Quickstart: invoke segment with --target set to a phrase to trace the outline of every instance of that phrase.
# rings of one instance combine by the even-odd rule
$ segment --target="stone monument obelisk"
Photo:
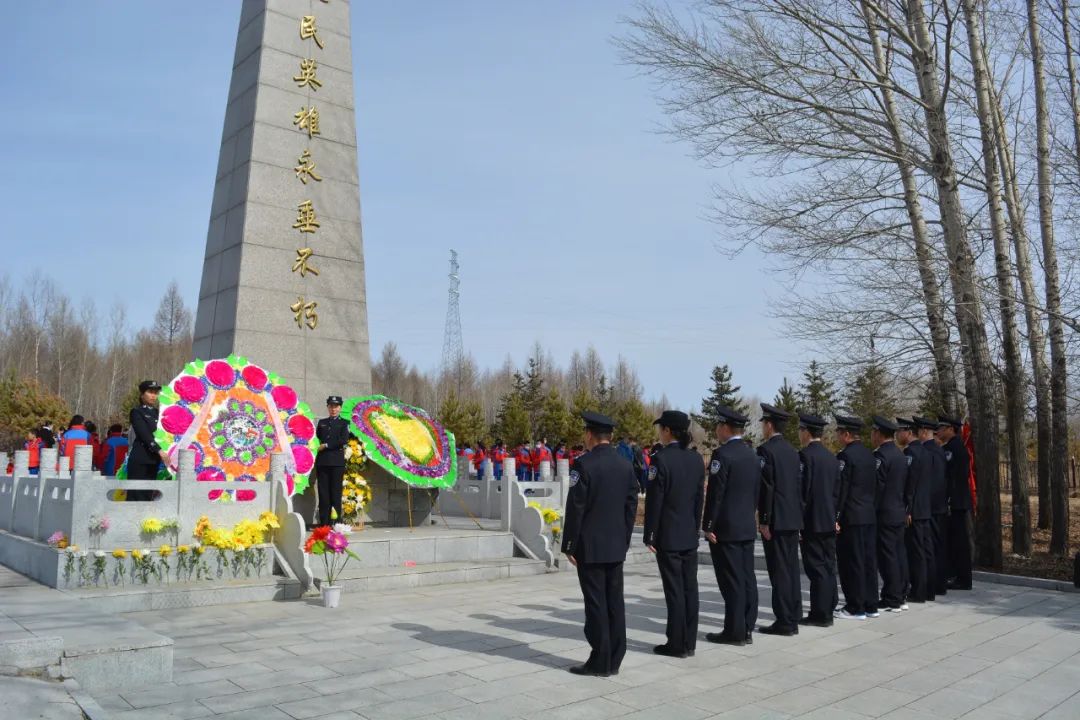
[[[360,213],[350,30],[349,0],[243,0],[211,210],[194,336],[194,356],[207,359],[239,354],[282,376],[319,415],[328,394],[350,396],[370,393],[370,365]]]

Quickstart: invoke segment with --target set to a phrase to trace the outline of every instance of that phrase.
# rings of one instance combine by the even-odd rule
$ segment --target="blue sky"
[[[463,267],[461,311],[465,346],[482,366],[497,366],[508,353],[520,363],[538,338],[563,365],[572,351],[592,343],[608,362],[621,353],[637,366],[649,397],[664,394],[681,407],[700,401],[714,364],[729,363],[745,391],[771,398],[785,374],[794,377],[804,359],[762,309],[785,285],[754,252],[733,260],[715,251],[716,228],[706,221],[713,185],[728,179],[691,158],[688,148],[657,132],[663,120],[649,82],[623,63],[610,38],[622,31],[618,19],[634,7],[625,0],[510,2],[502,0],[369,0],[352,4],[360,177],[372,350],[393,339],[410,362],[432,369],[439,361],[445,315],[449,248],[458,249]],[[134,326],[148,324],[164,283],[174,277],[195,306],[240,2],[227,0],[26,3],[4,47],[6,112],[0,117],[9,165],[0,182],[7,205],[4,237],[13,276],[39,267],[75,298],[92,297],[102,310],[121,299]]]

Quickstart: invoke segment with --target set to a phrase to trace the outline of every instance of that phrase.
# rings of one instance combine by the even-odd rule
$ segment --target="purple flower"
[[[345,551],[349,544],[347,537],[343,534],[338,532],[331,532],[325,541],[326,543],[327,549],[335,553],[342,553]]]

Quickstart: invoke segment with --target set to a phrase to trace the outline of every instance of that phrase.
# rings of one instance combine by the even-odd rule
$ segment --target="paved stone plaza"
[[[882,717],[892,720],[1080,718],[1080,595],[980,583],[972,593],[951,593],[945,601],[865,622],[839,622],[831,629],[806,628],[795,638],[756,637],[752,647],[732,648],[699,643],[697,657],[681,661],[653,656],[650,647],[663,640],[664,605],[655,566],[644,564],[627,567],[626,588],[630,648],[620,675],[609,680],[569,676],[564,667],[586,658],[579,590],[572,573],[414,590],[398,594],[347,595],[338,611],[325,610],[314,599],[130,614],[129,618],[176,640],[173,683],[95,697],[115,720],[215,717],[224,720],[344,720],[430,717],[445,720],[613,718],[826,718],[836,720]],[[702,568],[702,633],[718,627],[723,608],[710,571]],[[767,577],[761,572],[762,620],[769,622]]]

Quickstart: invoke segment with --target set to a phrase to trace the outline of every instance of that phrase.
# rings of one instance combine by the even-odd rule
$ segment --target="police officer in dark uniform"
[[[876,448],[874,452],[877,480],[877,552],[879,571],[882,579],[881,604],[887,612],[898,612],[905,608],[904,597],[904,571],[906,551],[904,545],[904,530],[907,516],[904,494],[908,476],[908,465],[903,453],[895,444],[894,438],[897,427],[895,423],[880,416],[873,416],[872,442]]]
[[[836,415],[837,438],[844,447],[837,455],[840,467],[840,481],[837,487],[836,516],[838,534],[837,553],[839,576],[846,604],[834,613],[834,617],[857,620],[878,616],[878,590],[875,537],[876,525],[875,499],[877,484],[877,470],[874,455],[862,442],[859,434],[864,423],[856,417]]]
[[[615,422],[600,413],[586,412],[580,417],[584,420],[587,452],[574,462],[570,475],[570,487],[563,526],[562,551],[576,567],[585,605],[585,635],[592,649],[588,662],[568,669],[573,674],[605,677],[617,674],[626,651],[626,636],[623,585],[623,566],[635,523],[638,499],[638,482],[630,462],[621,457],[610,444]]]
[[[940,416],[938,433],[946,459],[946,472],[948,484],[949,511],[948,522],[948,539],[950,559],[948,589],[959,590],[970,590],[972,586],[972,565],[970,533],[972,502],[969,484],[970,466],[970,455],[960,435],[962,423],[958,418]]]
[[[752,632],[757,619],[758,595],[754,564],[754,544],[757,532],[755,512],[761,481],[760,463],[754,451],[740,436],[749,419],[729,407],[720,407],[717,412],[721,419],[716,428],[716,438],[721,444],[711,455],[702,526],[710,545],[710,552],[719,588],[725,603],[724,631],[720,633],[707,633],[706,641],[740,646],[752,643]]]
[[[338,519],[342,516],[341,500],[345,465],[344,449],[349,439],[348,421],[340,416],[342,403],[341,396],[329,396],[327,400],[328,417],[318,420],[316,435],[320,443],[316,459],[319,525],[329,525],[333,522],[332,509]]]
[[[127,473],[128,479],[152,480],[157,478],[160,463],[168,462],[168,456],[156,442],[154,436],[159,416],[158,399],[161,387],[155,380],[144,380],[139,384],[140,398],[140,405],[130,410],[129,421],[134,436],[127,462]],[[144,491],[129,491],[129,498],[132,493],[140,493]]]
[[[646,496],[644,543],[656,556],[664,591],[667,612],[666,643],[653,648],[656,654],[681,658],[694,655],[696,646],[699,604],[697,576],[699,534],[698,523],[702,512],[704,489],[704,467],[701,455],[690,449],[690,418],[683,412],[667,410],[653,423],[659,426],[660,439],[664,446],[656,455],[650,468]]]
[[[763,429],[765,440],[757,449],[762,476],[758,509],[759,531],[762,535],[767,567],[772,590],[772,604],[775,620],[773,624],[759,629],[764,634],[788,636],[798,635],[798,624],[802,616],[801,579],[798,558],[799,531],[803,530],[802,480],[798,453],[781,433],[791,414],[768,404],[761,403]]]
[[[943,450],[935,437],[937,422],[924,417],[913,417],[919,429],[919,438],[927,459],[926,478],[929,486],[929,496],[931,517],[930,528],[932,543],[932,552],[928,569],[928,587],[927,598],[934,601],[938,595],[946,595],[947,588],[948,545],[947,541],[948,525],[947,461]]]
[[[897,444],[901,447],[908,460],[908,482],[904,492],[907,509],[907,527],[905,531],[905,544],[908,563],[908,602],[924,603],[930,598],[930,568],[933,564],[933,546],[931,524],[930,484],[928,478],[932,462],[916,435],[918,427],[914,419],[897,418]]]
[[[802,472],[803,526],[801,547],[804,570],[810,584],[810,611],[799,623],[827,628],[833,624],[833,614],[837,604],[836,551],[836,514],[835,493],[840,474],[839,460],[820,441],[828,421],[816,415],[799,413],[799,431],[802,448],[799,454]]]

